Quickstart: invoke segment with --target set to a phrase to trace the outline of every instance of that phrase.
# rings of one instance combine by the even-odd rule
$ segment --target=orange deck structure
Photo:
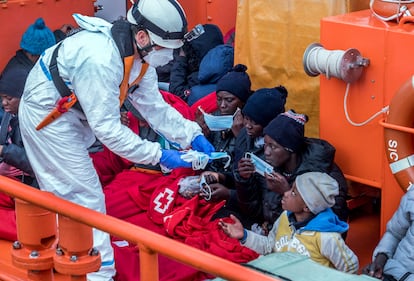
[[[370,60],[369,66],[365,68],[359,80],[350,84],[347,105],[349,116],[356,123],[362,122],[389,104],[391,100],[402,85],[414,72],[413,59],[411,46],[414,42],[414,24],[385,23],[372,16],[369,10],[364,10],[343,15],[324,18],[321,22],[321,43],[327,50],[346,50],[350,48],[355,48],[366,58]],[[363,126],[353,126],[346,119],[344,109],[344,97],[347,86],[345,82],[335,78],[328,79],[324,76],[320,77],[320,136],[334,144],[337,150],[336,159],[346,176],[351,182],[375,188],[381,192],[381,233],[385,232],[385,225],[395,211],[404,192],[395,179],[389,168],[384,140],[384,128],[382,124],[386,118],[386,113]]]

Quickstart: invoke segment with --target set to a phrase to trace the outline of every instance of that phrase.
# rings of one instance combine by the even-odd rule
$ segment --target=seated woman
[[[245,152],[249,152],[254,153],[260,157],[263,155],[263,129],[275,116],[284,111],[288,91],[282,86],[272,88],[263,88],[258,90],[248,98],[246,103],[242,110],[244,127],[240,131],[235,141],[234,152],[234,166],[237,167],[238,160],[243,157]],[[251,224],[256,220],[257,210],[253,210],[245,215],[243,215],[245,208],[243,200],[238,193],[237,188],[241,180],[237,172],[228,173],[223,177],[208,171],[203,173],[211,188],[215,182],[224,183],[220,185],[216,185],[214,191],[216,194],[214,201],[227,200],[226,205],[217,213],[215,217],[221,217],[228,216],[229,213],[240,214],[239,217],[247,224]],[[259,175],[253,175],[251,181],[255,183],[254,187],[260,189],[260,186],[265,186],[265,179]],[[232,188],[227,190],[226,186]],[[242,216],[247,220],[245,222]]]
[[[281,208],[277,208],[266,214],[262,213],[262,208],[256,208],[262,204],[262,199],[266,201],[271,201],[277,195],[271,192],[267,192],[266,183],[264,177],[257,173],[253,173],[246,175],[240,175],[240,162],[245,156],[246,152],[256,155],[259,159],[264,159],[264,134],[263,130],[273,118],[284,111],[288,92],[286,88],[282,86],[272,88],[263,88],[258,90],[248,99],[246,104],[242,111],[244,118],[244,127],[241,131],[236,140],[233,174],[235,181],[235,186],[236,190],[232,192],[230,201],[228,208],[239,210],[240,214],[240,218],[245,225],[249,226],[258,221],[263,221],[263,215],[270,221],[274,221],[282,212]],[[264,196],[255,199],[256,193],[252,198],[250,192],[244,194],[244,190],[250,191],[250,189],[255,189],[257,193]],[[254,205],[254,209],[249,207]]]
[[[38,184],[33,172],[32,167],[27,157],[20,131],[18,114],[19,104],[24,88],[27,76],[42,52],[56,43],[52,31],[45,24],[42,18],[38,18],[34,24],[30,25],[23,35],[20,44],[21,48],[16,53],[8,62],[0,77],[0,95],[4,112],[0,127],[0,175],[9,177],[25,184],[38,188]],[[0,238],[15,241],[17,237],[14,199],[5,194],[0,193],[0,215],[2,219],[0,226]]]
[[[218,81],[216,88],[216,93],[211,94],[215,99],[217,109],[210,114],[204,112],[204,104],[200,102],[196,114],[196,120],[202,128],[204,133],[218,152],[226,152],[230,157],[230,162],[226,159],[213,161],[207,165],[203,174],[211,189],[211,194],[200,194],[204,197],[215,202],[223,200],[228,200],[230,196],[230,189],[234,189],[234,183],[232,169],[236,138],[243,126],[243,118],[241,111],[252,92],[251,89],[251,82],[245,65],[238,64]],[[221,116],[224,119],[217,119]]]
[[[241,180],[237,190],[240,198],[243,200],[244,214],[249,214],[249,211],[255,210],[257,217],[257,229],[263,233],[267,233],[270,229],[275,219],[268,214],[275,214],[275,210],[281,209],[281,198],[286,191],[290,190],[296,177],[307,172],[323,172],[328,174],[338,182],[339,186],[339,193],[335,197],[335,203],[332,208],[341,220],[346,222],[348,217],[348,208],[346,203],[347,187],[346,181],[342,172],[334,161],[335,148],[327,142],[321,139],[307,138],[304,135],[304,126],[308,119],[306,115],[296,113],[292,110],[279,115],[268,124],[264,129],[264,140],[265,144],[264,153],[265,160],[273,167],[273,171],[265,173],[266,188],[262,189],[254,188],[254,185],[250,184],[250,175],[255,173],[255,166],[250,159],[243,159],[239,162],[238,169]],[[276,194],[274,197],[265,197],[270,193]]]
[[[203,104],[200,105],[196,114],[196,120],[203,130],[204,134],[213,145],[217,151],[225,151],[233,158],[235,139],[243,126],[243,119],[241,111],[251,93],[251,82],[245,65],[238,64],[218,81],[216,88],[215,98],[218,109],[210,114],[204,112]],[[208,167],[214,171],[222,171],[224,167],[216,167],[217,161]],[[209,117],[212,115],[216,117]],[[229,118],[231,116],[234,118]]]

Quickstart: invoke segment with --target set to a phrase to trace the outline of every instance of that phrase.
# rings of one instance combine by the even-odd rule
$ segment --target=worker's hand
[[[370,264],[363,269],[363,274],[364,274],[380,279],[384,278],[383,277],[383,269],[387,260],[388,259],[386,255],[382,253],[379,253],[375,258],[375,260]]]
[[[212,144],[208,141],[204,135],[199,135],[191,142],[192,149],[197,151],[202,152],[208,155],[209,155],[216,150],[215,149]]]
[[[193,163],[185,161],[181,159],[182,152],[175,150],[170,150],[162,149],[162,154],[160,160],[160,164],[164,166],[169,169],[182,168],[191,168]]]

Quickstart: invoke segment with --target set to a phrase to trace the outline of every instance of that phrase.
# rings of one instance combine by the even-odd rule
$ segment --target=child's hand
[[[271,174],[265,173],[266,182],[267,184],[267,188],[272,191],[283,195],[286,191],[290,190],[290,186],[285,177],[279,173],[273,171]]]
[[[234,215],[230,215],[231,220],[232,219],[234,223],[227,223],[222,219],[220,219],[219,224],[220,228],[221,227],[225,234],[232,238],[238,239],[242,239],[244,234],[244,229],[241,223]]]

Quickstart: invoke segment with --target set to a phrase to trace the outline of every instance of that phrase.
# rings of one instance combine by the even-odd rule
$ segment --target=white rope
[[[392,3],[407,4],[414,3],[414,0],[380,0],[383,2]]]
[[[309,52],[306,58],[306,68],[313,72],[323,73],[328,79],[332,76],[342,79],[341,74],[340,67],[341,61],[345,51],[339,50],[328,51],[321,47],[313,47]]]
[[[388,105],[382,108],[381,110],[374,114],[369,118],[365,121],[360,123],[353,122],[350,118],[347,107],[347,100],[349,92],[350,83],[347,83],[347,85],[344,97],[344,110],[346,117],[347,120],[351,125],[356,126],[361,126],[365,125],[373,120],[378,116],[383,113],[384,113],[388,112],[389,108],[389,106]]]

